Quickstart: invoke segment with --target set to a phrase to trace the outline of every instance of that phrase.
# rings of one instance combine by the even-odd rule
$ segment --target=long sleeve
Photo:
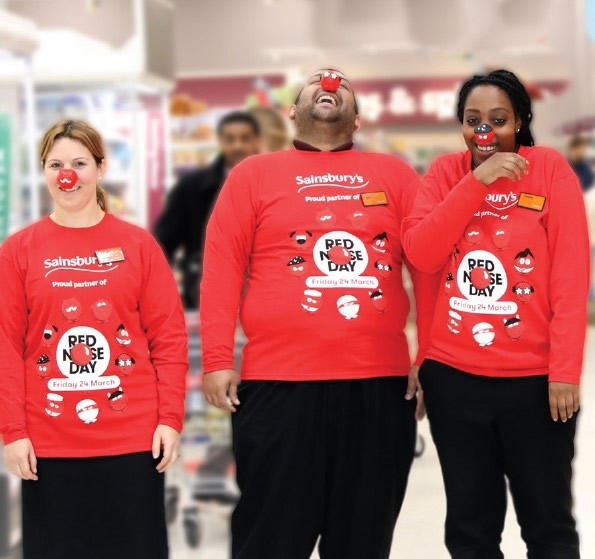
[[[5,246],[0,249],[0,292],[2,300],[2,310],[0,314],[0,354],[2,358],[0,362],[0,431],[5,444],[28,437],[26,422],[25,403],[25,380],[24,347],[27,328],[27,308],[23,277],[17,268],[16,263]]]
[[[222,189],[207,227],[204,255],[200,298],[201,302],[200,313],[203,356],[203,368],[205,373],[234,368],[234,336],[245,277],[248,266],[256,223],[256,211],[253,195],[254,181],[252,177],[250,162],[246,161],[231,171]]]
[[[175,252],[183,242],[183,221],[184,203],[183,192],[184,184],[183,179],[172,188],[167,198],[166,207],[156,223],[154,232],[156,238],[163,248],[168,260],[171,261]]]
[[[410,261],[418,270],[429,273],[438,272],[444,265],[452,251],[455,244],[462,236],[465,228],[474,214],[484,201],[487,191],[486,187],[470,171],[448,192],[448,178],[444,177],[439,160],[430,167],[415,201],[412,211],[402,224],[401,233],[404,249]]]
[[[186,385],[186,375],[188,366],[187,332],[181,302],[175,281],[165,257],[157,243],[152,238],[148,250],[148,260],[144,265],[144,274],[139,306],[141,322],[148,339],[150,358],[157,374],[157,384],[159,399],[159,424],[169,425],[178,431],[182,430],[184,415],[184,408]]]
[[[549,291],[552,316],[550,323],[550,380],[578,384],[580,380],[584,348],[586,325],[586,310],[590,271],[590,250],[584,203],[579,183],[575,175],[564,162],[560,178],[554,178],[551,186],[549,200],[549,214],[546,225],[551,264]]]

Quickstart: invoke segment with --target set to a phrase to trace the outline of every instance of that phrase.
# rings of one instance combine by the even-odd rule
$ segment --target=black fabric
[[[415,401],[404,401],[407,378],[391,377],[357,380],[292,382],[282,381],[243,381],[239,389],[240,408],[233,416],[233,439],[238,482],[242,495],[232,518],[232,559],[309,559],[320,535],[319,552],[321,559],[385,559],[389,557],[395,523],[403,501],[414,451],[416,434]]]
[[[551,420],[548,395],[548,380],[546,375],[511,378],[493,378],[469,374],[432,360],[425,360],[420,370],[420,380],[424,393],[432,435],[438,451],[447,496],[446,545],[453,559],[503,559],[500,544],[506,510],[506,480],[510,489],[522,536],[527,545],[529,559],[579,559],[579,543],[572,511],[572,464],[577,415],[565,423]]]
[[[164,503],[164,476],[155,470],[158,461],[153,459],[149,451],[119,456],[75,459],[38,458],[38,481],[22,481],[24,559],[168,559],[168,550]]]
[[[184,175],[172,189],[167,198],[165,209],[155,225],[154,233],[170,262],[178,248],[184,247],[184,257],[182,261],[183,285],[182,299],[186,309],[198,309],[199,295],[198,289],[205,232],[206,226],[219,192],[225,180],[225,160],[221,154],[209,167]]]
[[[296,139],[292,142],[295,148],[301,151],[308,151],[321,152],[322,150],[305,142]],[[353,142],[348,142],[330,150],[330,152],[334,152],[347,151],[353,148]]]

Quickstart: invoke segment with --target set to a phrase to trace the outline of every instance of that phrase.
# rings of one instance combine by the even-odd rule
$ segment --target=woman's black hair
[[[521,122],[520,130],[516,135],[516,141],[517,145],[531,146],[535,143],[531,133],[530,126],[533,117],[530,97],[525,87],[515,74],[504,69],[496,70],[484,75],[475,75],[463,84],[460,90],[457,109],[457,116],[462,125],[464,118],[464,110],[465,104],[470,93],[475,87],[486,85],[492,85],[497,87],[504,91],[509,97],[514,109],[516,116],[520,118]]]

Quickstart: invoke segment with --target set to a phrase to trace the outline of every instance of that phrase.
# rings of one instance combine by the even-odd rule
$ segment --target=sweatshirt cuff
[[[206,375],[216,371],[225,370],[235,370],[235,364],[233,360],[229,361],[225,361],[210,363],[203,363],[203,374]]]
[[[549,373],[548,378],[548,382],[559,382],[578,385],[580,384],[580,375],[574,375],[559,373]]]
[[[5,446],[18,440],[30,438],[29,437],[26,427],[23,425],[14,425],[4,428],[2,431],[2,438]]]
[[[166,425],[174,429],[179,433],[182,433],[183,423],[179,420],[171,418],[164,418],[160,417],[158,421],[158,425]]]

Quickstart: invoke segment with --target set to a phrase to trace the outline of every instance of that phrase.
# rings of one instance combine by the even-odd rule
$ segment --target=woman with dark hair
[[[577,178],[562,155],[550,148],[535,146],[530,127],[532,116],[531,101],[522,83],[510,71],[500,70],[465,81],[459,95],[458,114],[468,151],[440,156],[431,166],[409,217],[402,223],[403,248],[414,266],[423,272],[444,272],[444,283],[439,293],[433,325],[431,346],[417,378],[413,370],[406,396],[423,395],[441,464],[447,498],[446,543],[453,559],[501,559],[500,544],[506,509],[506,479],[510,489],[529,559],[578,559],[579,543],[572,511],[571,479],[575,429],[580,400],[579,388],[586,324],[586,304],[589,281],[589,246],[584,206]]]
[[[162,251],[149,233],[108,213],[105,195],[99,184],[106,167],[102,138],[96,130],[83,121],[63,120],[51,127],[41,140],[40,161],[54,207],[53,213],[8,238],[0,248],[0,356],[0,434],[3,438],[5,462],[12,473],[22,479],[23,542],[24,559],[126,559],[131,557],[165,559],[168,555],[164,502],[164,473],[178,459],[183,418],[187,356],[186,329],[177,286]]]

